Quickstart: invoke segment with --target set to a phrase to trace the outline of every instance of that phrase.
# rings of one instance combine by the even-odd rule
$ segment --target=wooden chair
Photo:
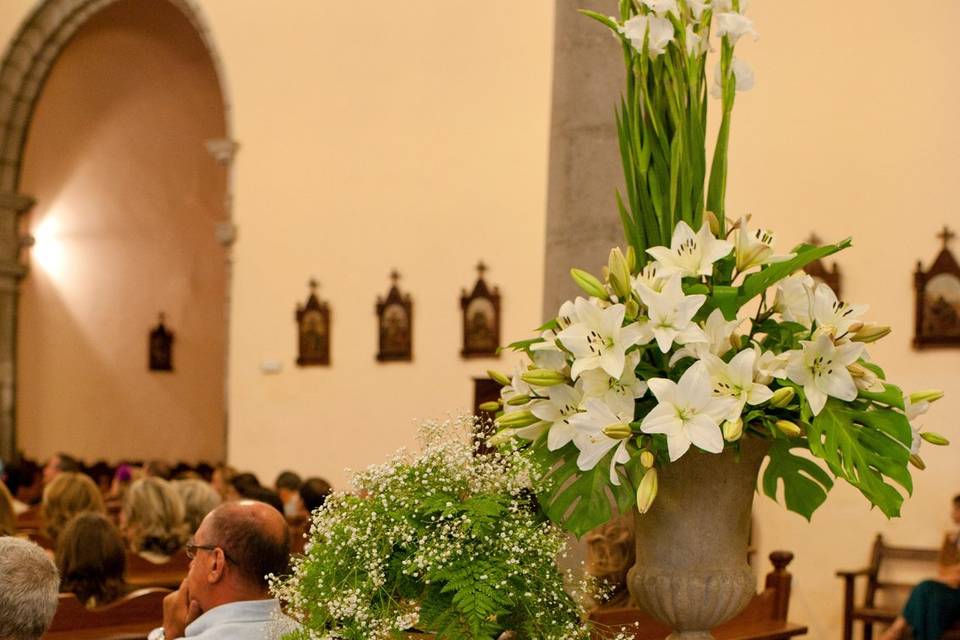
[[[891,624],[899,614],[899,610],[877,606],[877,595],[883,592],[894,592],[906,596],[916,584],[881,580],[880,573],[885,561],[918,562],[935,565],[939,555],[939,549],[891,546],[885,543],[881,534],[877,534],[871,551],[869,565],[863,569],[852,571],[837,571],[836,575],[844,580],[844,605],[843,640],[852,640],[854,621],[862,622],[862,640],[873,640],[873,624]],[[863,605],[855,605],[856,578],[866,578]],[[943,640],[960,640],[960,620],[944,637]]]
[[[162,624],[162,599],[170,592],[168,589],[152,588],[137,590],[106,606],[92,610],[88,609],[72,594],[60,594],[58,608],[51,625],[42,640],[87,640],[145,638],[150,631]]]
[[[128,584],[138,587],[161,587],[176,589],[188,573],[190,561],[184,549],[179,549],[166,563],[153,563],[134,553],[128,553],[126,559],[126,570],[125,579]]]
[[[713,630],[716,640],[785,640],[792,637],[806,634],[808,628],[787,622],[792,577],[786,568],[793,558],[793,554],[785,551],[774,551],[769,556],[774,568],[766,577],[764,590],[755,596],[744,611],[731,620]],[[589,618],[595,625],[594,640],[603,640],[614,636],[619,632],[631,635],[636,640],[661,640],[671,633],[671,629],[636,608],[623,608],[607,609],[599,608],[590,613]]]

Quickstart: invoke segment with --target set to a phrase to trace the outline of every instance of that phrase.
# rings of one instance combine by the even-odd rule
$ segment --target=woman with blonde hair
[[[83,512],[105,513],[105,506],[101,493],[92,479],[80,473],[70,472],[61,472],[44,488],[41,506],[41,514],[44,522],[45,534],[55,543],[68,522],[76,515]]]
[[[0,481],[0,536],[13,536],[16,532],[17,526],[13,500],[12,496],[4,483]]]
[[[126,553],[123,540],[113,523],[106,516],[96,513],[80,513],[71,520],[61,534],[54,559],[61,576],[60,592],[73,594],[90,609],[110,603],[124,595],[130,590],[124,579],[126,563]]]
[[[130,550],[152,562],[162,563],[182,547],[189,536],[183,503],[176,489],[167,481],[157,477],[145,477],[134,482],[129,488],[124,498],[121,514],[121,528],[127,540]]]
[[[185,519],[188,525],[190,533],[195,533],[204,517],[222,502],[221,496],[211,484],[199,479],[190,478],[172,481],[182,499],[185,511]]]

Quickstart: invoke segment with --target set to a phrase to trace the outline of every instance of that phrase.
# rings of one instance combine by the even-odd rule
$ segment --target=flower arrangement
[[[564,578],[555,564],[564,547],[566,534],[539,511],[531,489],[535,476],[529,459],[512,450],[477,456],[465,433],[474,431],[472,417],[451,422],[425,424],[420,428],[425,447],[415,456],[402,451],[386,464],[371,467],[355,476],[353,494],[335,492],[313,515],[309,543],[303,556],[296,558],[290,577],[273,581],[272,589],[303,628],[285,637],[294,640],[319,639],[359,640],[397,638],[412,627],[436,634],[438,638],[491,639],[510,628],[520,640],[587,640],[590,632],[581,622],[583,610],[564,590]]]
[[[549,517],[579,535],[610,520],[614,504],[620,511],[649,509],[657,494],[657,469],[685,455],[714,454],[739,447],[744,437],[769,439],[769,460],[760,483],[765,493],[776,500],[781,482],[786,507],[808,518],[825,499],[835,477],[848,481],[888,517],[898,516],[904,492],[913,491],[909,463],[924,468],[918,452],[921,439],[946,445],[939,434],[922,433],[914,421],[942,392],[903,393],[870,358],[865,346],[888,335],[890,328],[865,322],[866,306],[841,302],[829,287],[802,273],[803,266],[850,246],[850,240],[821,247],[802,244],[778,256],[773,232],[755,227],[748,215],[732,223],[724,211],[730,121],[736,92],[753,86],[753,72],[733,54],[739,38],[757,33],[745,12],[747,0],[621,0],[619,18],[583,11],[611,29],[623,46],[628,78],[617,119],[627,198],[616,198],[627,241],[626,252],[614,247],[601,278],[574,268],[571,275],[587,296],[563,303],[555,319],[542,326],[537,337],[510,345],[531,360],[511,377],[490,372],[502,386],[500,401],[484,408],[497,412],[495,443],[517,441],[544,473],[537,493]],[[722,116],[709,176],[706,163],[707,64],[712,29],[719,38],[720,55],[712,93],[722,101]]]

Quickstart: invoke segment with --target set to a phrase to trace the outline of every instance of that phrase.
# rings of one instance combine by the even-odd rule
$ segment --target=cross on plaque
[[[318,287],[319,287],[319,283],[315,278],[311,278],[308,283],[309,289],[310,287],[311,294],[315,294]]]
[[[946,249],[948,245],[957,235],[952,231],[945,225],[944,226],[943,230],[936,236],[943,241],[944,248]]]
[[[390,274],[391,281],[392,281],[394,286],[396,286],[401,276],[397,270],[393,269]]]
[[[488,268],[482,260],[480,261],[479,261],[476,267],[478,271],[480,279],[483,279],[485,271],[489,269]]]

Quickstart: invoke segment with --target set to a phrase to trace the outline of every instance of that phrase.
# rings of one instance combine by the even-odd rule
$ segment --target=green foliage
[[[764,493],[772,499],[777,500],[778,484],[782,481],[784,492],[784,498],[787,508],[803,516],[809,520],[816,509],[826,500],[828,491],[832,488],[833,482],[829,474],[813,461],[792,453],[791,449],[807,449],[803,444],[792,443],[784,439],[775,439],[769,452],[769,461],[763,475],[762,486]]]

